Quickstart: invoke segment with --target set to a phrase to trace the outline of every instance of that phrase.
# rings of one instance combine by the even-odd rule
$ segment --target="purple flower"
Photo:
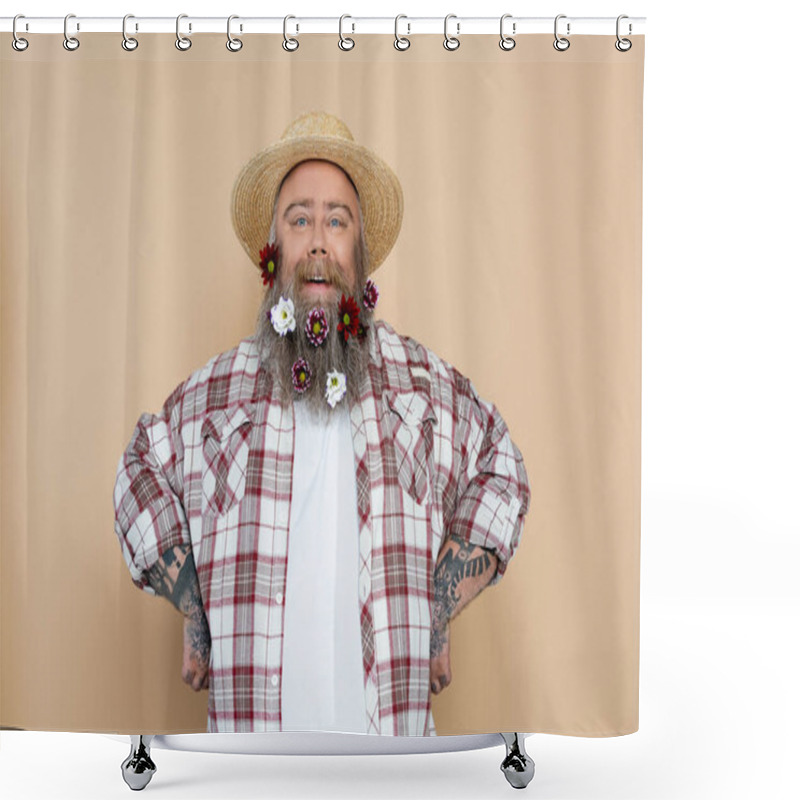
[[[328,325],[324,309],[320,307],[315,307],[308,313],[305,329],[306,334],[311,344],[315,346],[321,345],[327,336],[328,330]]]
[[[311,372],[307,360],[300,358],[294,362],[292,369],[293,385],[298,392],[305,392],[310,383]]]
[[[363,304],[366,309],[374,310],[378,300],[379,294],[377,287],[371,279],[366,280],[363,296]]]

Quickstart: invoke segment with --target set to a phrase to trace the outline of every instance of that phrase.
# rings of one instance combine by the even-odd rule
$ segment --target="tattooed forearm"
[[[148,581],[157,594],[165,596],[174,606],[186,616],[194,618],[205,617],[192,550],[189,545],[178,545],[170,550],[166,551],[147,573]]]
[[[496,571],[497,557],[485,549],[468,543],[457,537],[450,537],[444,544],[440,552],[434,575],[434,600],[431,636],[431,653],[435,655],[441,651],[446,641],[446,630],[448,622],[489,583]]]

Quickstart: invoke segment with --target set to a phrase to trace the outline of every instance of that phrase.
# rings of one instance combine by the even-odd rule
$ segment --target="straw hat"
[[[309,159],[322,159],[336,163],[347,173],[355,186],[361,204],[365,237],[371,260],[368,272],[372,272],[383,262],[397,239],[403,217],[403,194],[398,178],[389,166],[369,149],[355,142],[349,129],[340,119],[330,113],[315,111],[298,116],[285,130],[280,140],[254,156],[240,172],[232,190],[231,211],[233,226],[240,241],[251,260],[260,268],[260,252],[267,243],[271,227],[274,202],[282,179],[296,164]]]

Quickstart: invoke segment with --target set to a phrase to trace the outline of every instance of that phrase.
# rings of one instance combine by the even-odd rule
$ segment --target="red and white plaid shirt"
[[[145,574],[164,552],[179,544],[191,545],[212,640],[209,674],[208,732],[281,731],[282,644],[294,444],[294,409],[272,392],[272,380],[261,366],[252,335],[234,348],[216,356],[172,391],[158,414],[143,413],[119,464],[114,492],[115,530],[135,585],[154,595]],[[470,379],[412,338],[398,334],[386,321],[376,319],[368,330],[370,359],[367,376],[361,387],[347,387],[354,450],[360,556],[358,589],[368,734],[435,735],[430,699],[430,635],[434,569],[443,539],[452,534],[497,554],[498,583],[518,545],[531,494],[522,457],[495,406],[479,397]]]

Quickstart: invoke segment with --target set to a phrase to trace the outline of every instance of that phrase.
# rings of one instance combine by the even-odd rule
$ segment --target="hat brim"
[[[368,273],[372,272],[384,261],[397,239],[402,222],[403,210],[403,193],[398,178],[388,165],[367,148],[354,142],[327,136],[312,135],[295,138],[287,142],[279,142],[256,154],[241,171],[234,184],[231,200],[231,216],[234,229],[240,242],[255,265],[260,267],[260,252],[268,242],[275,198],[284,176],[301,161],[314,159],[331,160],[346,171],[355,185],[361,204],[364,226],[364,234],[370,257]]]

